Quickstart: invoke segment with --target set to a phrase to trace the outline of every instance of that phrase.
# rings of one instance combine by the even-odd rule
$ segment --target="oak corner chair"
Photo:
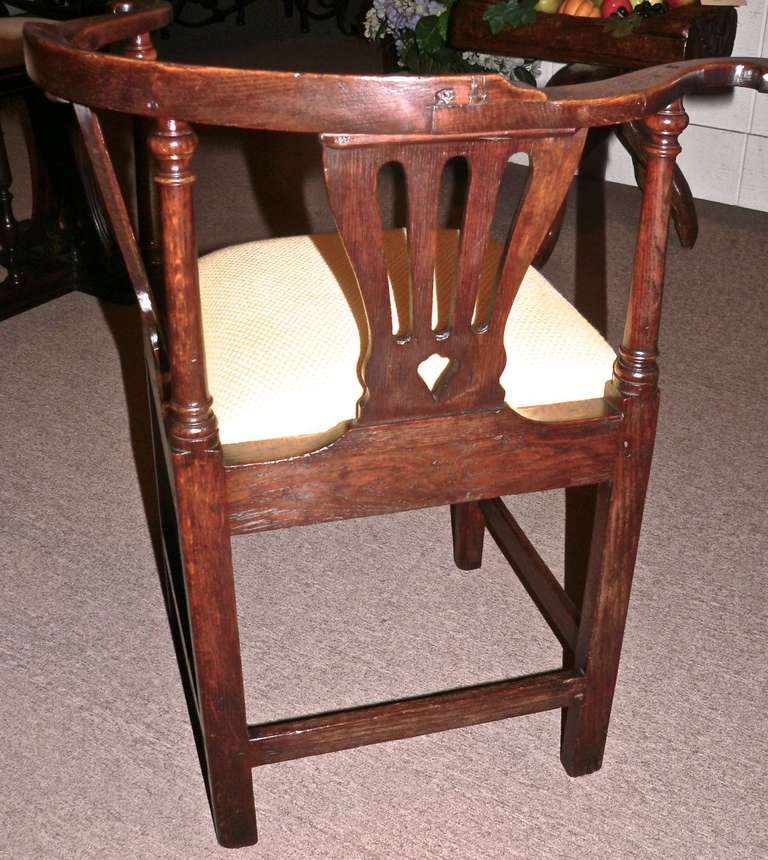
[[[157,62],[148,34],[170,21],[170,6],[157,2],[114,4],[114,15],[26,28],[28,73],[47,93],[73,103],[112,227],[134,284],[143,325],[170,590],[204,749],[203,765],[218,841],[229,848],[253,844],[257,838],[251,769],[259,765],[555,708],[563,708],[561,759],[570,776],[591,773],[602,764],[655,434],[658,399],[657,343],[673,169],[686,119],[681,99],[688,92],[735,85],[764,89],[768,63],[735,59],[692,61],[638,72],[604,82],[539,91],[492,75],[429,77],[306,75],[182,66]],[[532,676],[259,726],[246,721],[230,542],[233,534],[438,505],[451,505],[455,563],[466,569],[480,567],[485,529],[491,533],[564,648],[563,667]],[[647,165],[629,305],[618,355],[530,265],[572,181],[588,127],[643,120]],[[339,234],[264,241],[222,250],[198,261],[192,219],[192,161],[197,143],[192,122],[320,134],[327,190]],[[590,552],[584,587],[560,586],[499,498],[503,495],[597,486]],[[132,114],[147,133],[159,218],[143,205],[133,225],[100,128],[102,109]],[[505,165],[516,151],[529,154],[530,180],[504,248],[489,241],[494,202]],[[444,163],[457,156],[466,159],[471,174],[460,234],[436,230],[437,188]],[[404,167],[409,200],[406,231],[384,232],[375,199],[378,170],[394,160]],[[287,337],[273,321],[309,313],[326,328],[324,337]],[[293,370],[294,396],[285,401],[286,373]],[[122,42],[123,56],[100,50]]]

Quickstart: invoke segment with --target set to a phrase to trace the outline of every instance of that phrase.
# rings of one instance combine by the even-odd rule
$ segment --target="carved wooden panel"
[[[368,324],[368,351],[360,372],[364,388],[358,424],[412,417],[454,413],[462,410],[501,407],[505,396],[498,380],[505,365],[503,337],[507,317],[524,275],[568,189],[582,151],[584,130],[546,135],[534,132],[524,135],[465,138],[401,139],[323,136],[325,175],[332,209],[362,293]],[[458,157],[467,160],[469,180],[449,315],[433,326],[433,313],[438,193],[445,164]],[[377,180],[383,165],[398,162],[404,170],[408,207],[407,236],[410,276],[408,310],[394,332],[383,230],[376,197]],[[476,305],[501,178],[510,157],[517,152],[526,152],[530,162],[530,176],[505,248],[490,306],[476,319]],[[420,364],[435,354],[449,362],[431,391],[418,372]]]

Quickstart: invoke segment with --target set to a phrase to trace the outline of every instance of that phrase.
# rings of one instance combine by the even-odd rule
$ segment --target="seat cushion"
[[[257,241],[231,247],[204,256],[199,260],[200,284],[208,377],[223,444],[317,434],[313,448],[339,434],[339,424],[354,418],[361,389],[356,366],[367,338],[365,318],[355,279],[338,235],[328,234]],[[505,331],[507,363],[501,378],[508,406],[515,408],[601,397],[616,355],[608,343],[539,272],[530,267],[516,298]],[[407,281],[407,251],[404,231],[386,231],[385,240],[392,289],[393,319]],[[437,307],[444,303],[456,259],[457,231],[438,231]],[[501,249],[496,245],[487,262],[484,280],[487,289],[492,283]],[[442,368],[428,366],[421,372],[431,387]]]

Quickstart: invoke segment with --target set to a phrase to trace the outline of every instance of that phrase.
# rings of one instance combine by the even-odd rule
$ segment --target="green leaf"
[[[415,42],[414,42],[407,46],[402,56],[402,61],[404,65],[410,72],[419,74],[419,53]]]
[[[494,35],[502,31],[507,25],[507,14],[508,2],[500,2],[488,8],[482,17],[489,25],[491,31]]]
[[[518,22],[510,25],[512,26],[529,25],[535,22],[536,18],[536,12],[535,7],[538,0],[520,0],[517,5],[518,13]]]
[[[441,31],[441,26],[438,16],[431,15],[421,18],[417,23],[414,31],[416,40],[419,50],[423,53],[432,53],[437,51],[445,44],[445,37]]]
[[[604,31],[609,33],[613,38],[621,38],[633,32],[644,20],[638,14],[633,14],[623,18],[611,16],[605,20]]]
[[[536,19],[536,12],[535,7],[538,0],[506,0],[488,8],[482,18],[488,23],[492,33],[496,34],[507,27],[513,28],[534,23]]]
[[[450,19],[450,5],[445,11],[438,16],[438,27],[443,43],[447,42]]]

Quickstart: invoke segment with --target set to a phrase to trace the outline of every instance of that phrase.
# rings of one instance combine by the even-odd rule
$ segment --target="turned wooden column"
[[[157,210],[157,197],[151,173],[152,168],[149,153],[149,137],[153,129],[153,121],[142,117],[133,117],[134,172],[136,185],[136,232],[149,279],[159,305],[158,310],[164,320],[165,304],[163,290],[162,253],[159,235],[159,216]],[[152,62],[157,59],[157,53],[149,33],[136,35],[124,49],[125,57]]]
[[[252,844],[257,838],[250,766],[246,762],[248,738],[224,476],[223,458],[211,398],[207,387],[198,276],[197,250],[192,211],[192,185],[195,180],[190,168],[198,138],[186,122],[162,118],[150,138],[150,148],[155,160],[154,180],[158,191],[162,229],[171,386],[171,394],[166,415],[166,429],[171,455],[186,601],[192,647],[191,658],[210,803],[219,841],[228,848]]]
[[[197,136],[186,122],[168,119],[158,121],[157,128],[150,137],[150,147],[156,162],[154,181],[158,188],[165,240],[163,250],[171,379],[171,399],[168,415],[169,439],[177,450],[191,450],[202,443],[206,447],[217,447],[218,441],[216,421],[211,408],[212,402],[207,386],[197,266],[197,249],[192,218],[192,184],[195,178],[190,169],[190,163],[197,146]]]
[[[614,368],[614,376],[617,386],[624,397],[649,396],[654,393],[658,383],[658,341],[670,213],[670,201],[676,156],[682,151],[677,139],[689,122],[680,100],[658,114],[646,118],[643,123],[645,129],[646,185],[642,206],[628,312],[618,358]]]
[[[676,101],[657,115],[644,119],[647,171],[625,331],[614,368],[615,393],[623,415],[622,449],[612,481],[598,487],[592,545],[582,607],[582,621],[573,655],[566,654],[566,663],[584,672],[589,681],[584,700],[565,709],[561,757],[566,770],[572,777],[592,772],[601,767],[615,686],[655,436],[658,407],[658,338],[670,212],[670,198],[676,155],[681,151],[677,139],[688,123],[680,101]]]
[[[149,155],[149,137],[154,127],[153,121],[140,117],[133,117],[134,176],[136,185],[135,231],[153,290],[160,301],[158,310],[162,313],[164,309],[162,299],[162,264],[159,234],[159,219],[157,211],[157,201],[151,174],[152,165]],[[140,33],[128,40],[123,47],[123,53],[126,58],[151,62],[157,60],[157,54],[150,33]],[[110,3],[109,9],[116,15],[128,14],[134,10],[134,4],[128,0]]]

